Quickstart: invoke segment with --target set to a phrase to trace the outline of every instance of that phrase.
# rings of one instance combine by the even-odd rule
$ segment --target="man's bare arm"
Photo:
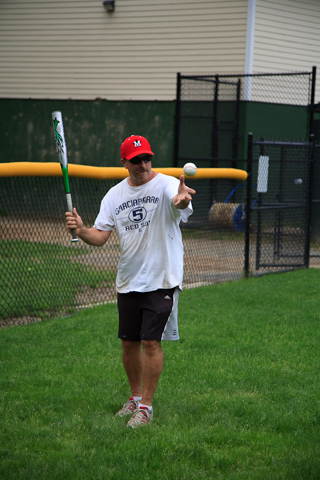
[[[81,218],[78,214],[74,207],[72,215],[70,212],[66,212],[66,227],[70,234],[72,229],[76,229],[77,236],[83,240],[87,244],[100,247],[104,245],[107,241],[111,235],[112,231],[105,231],[99,230],[95,227],[89,228],[85,227]]]

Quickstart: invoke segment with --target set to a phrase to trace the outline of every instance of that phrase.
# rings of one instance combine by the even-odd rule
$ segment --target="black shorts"
[[[137,292],[131,292],[124,294],[117,293],[119,318],[119,328],[118,339],[134,341],[149,340],[156,340],[160,341],[173,307],[173,296],[176,288],[169,289],[160,289],[155,291],[143,293]]]

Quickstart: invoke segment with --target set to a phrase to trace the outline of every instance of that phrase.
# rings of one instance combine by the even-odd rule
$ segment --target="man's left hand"
[[[192,199],[191,195],[196,193],[196,191],[186,186],[184,180],[185,180],[184,175],[180,175],[180,184],[178,190],[178,194],[173,197],[172,201],[174,206],[178,209],[182,210],[188,207],[189,204]]]

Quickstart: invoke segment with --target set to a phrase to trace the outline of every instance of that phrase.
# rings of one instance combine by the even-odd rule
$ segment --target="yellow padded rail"
[[[62,176],[61,168],[59,163],[14,162],[13,162],[11,163],[0,163],[0,177],[33,176]],[[69,176],[89,178],[102,180],[107,179],[125,179],[128,175],[128,171],[123,167],[101,167],[81,165],[69,164],[68,167]],[[195,176],[186,178],[193,179],[231,179],[245,181],[247,178],[247,172],[243,170],[231,168],[199,168]],[[169,168],[154,168],[154,171],[179,178],[184,173],[182,168]]]

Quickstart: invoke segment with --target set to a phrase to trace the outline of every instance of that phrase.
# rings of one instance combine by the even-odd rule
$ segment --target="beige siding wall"
[[[247,0],[116,0],[116,11],[108,14],[99,0],[1,0],[0,5],[0,98],[30,98],[93,99],[98,97],[111,100],[173,100],[176,93],[176,73],[236,73],[244,71],[247,10]]]
[[[255,39],[254,46],[253,69],[255,73],[272,72],[305,71],[311,71],[313,65],[320,67],[320,0],[256,0]]]

